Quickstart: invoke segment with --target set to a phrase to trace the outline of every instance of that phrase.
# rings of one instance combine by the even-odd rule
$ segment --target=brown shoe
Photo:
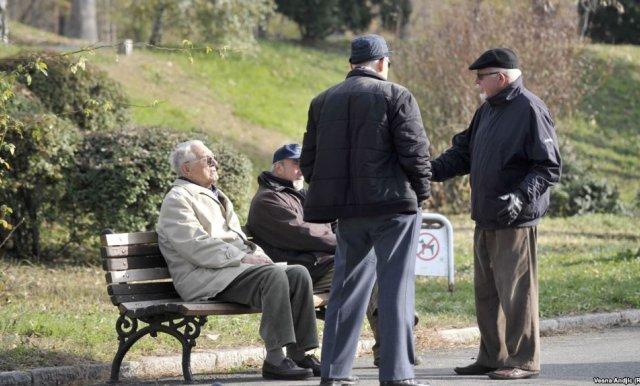
[[[524,379],[537,378],[539,375],[539,371],[534,371],[517,368],[502,368],[489,373],[488,374],[489,378],[497,380],[511,380]]]
[[[495,368],[488,367],[475,363],[464,367],[455,367],[454,370],[458,375],[482,375],[498,370]]]

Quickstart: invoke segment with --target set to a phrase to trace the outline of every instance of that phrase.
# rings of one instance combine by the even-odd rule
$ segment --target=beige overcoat
[[[230,200],[218,189],[218,199],[211,190],[185,180],[177,179],[163,200],[157,225],[159,247],[166,261],[176,289],[182,298],[187,301],[202,300],[215,296],[232,282],[238,275],[251,266],[240,262],[248,253],[266,256],[260,247],[249,241],[243,232]]]

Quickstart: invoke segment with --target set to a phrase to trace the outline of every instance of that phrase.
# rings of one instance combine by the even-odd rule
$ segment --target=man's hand
[[[522,209],[523,205],[523,199],[522,194],[518,191],[498,197],[501,200],[505,202],[505,207],[497,213],[498,220],[500,224],[510,225],[516,220]]]
[[[252,254],[248,254],[243,258],[242,257],[241,262],[246,264],[255,265],[269,265],[273,264],[273,262],[269,257],[261,255]]]

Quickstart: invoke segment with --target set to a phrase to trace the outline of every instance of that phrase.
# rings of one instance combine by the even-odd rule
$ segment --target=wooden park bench
[[[119,343],[118,349],[112,363],[111,374],[111,382],[118,382],[122,360],[131,347],[141,338],[148,334],[155,338],[160,331],[174,337],[182,344],[182,370],[185,381],[192,382],[190,355],[203,326],[209,316],[259,313],[260,311],[240,304],[218,301],[186,302],[181,299],[174,287],[165,261],[159,250],[156,232],[114,233],[106,229],[101,236],[101,253],[103,260],[103,267],[106,272],[107,291],[113,304],[117,306],[120,313],[115,325]],[[315,307],[324,307],[328,299],[328,293],[314,294]],[[143,328],[139,322],[147,323]]]

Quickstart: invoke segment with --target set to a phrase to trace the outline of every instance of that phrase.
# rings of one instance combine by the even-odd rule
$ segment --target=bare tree
[[[94,42],[98,40],[97,13],[96,0],[73,0],[72,2],[70,24],[70,36]]]
[[[149,40],[149,44],[153,45],[157,45],[161,43],[163,32],[163,18],[168,5],[167,1],[159,1],[154,8],[154,12],[152,30]]]
[[[8,14],[7,5],[7,0],[0,0],[0,39],[4,44],[8,43],[8,34],[9,30],[7,12]]]

